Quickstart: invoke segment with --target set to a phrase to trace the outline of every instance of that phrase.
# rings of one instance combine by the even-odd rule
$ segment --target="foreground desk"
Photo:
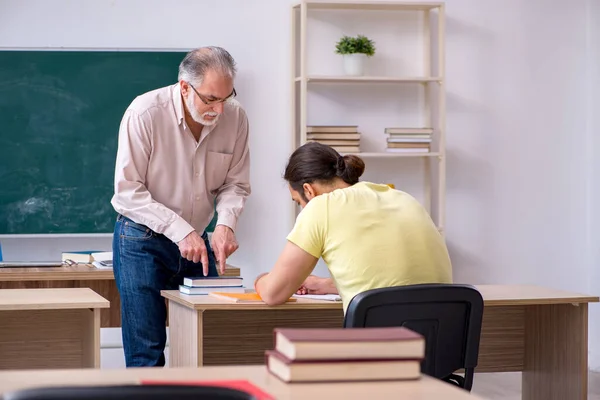
[[[108,301],[90,289],[85,288],[61,289],[12,289],[0,290],[0,369],[75,368],[100,368],[100,309],[109,307]]]
[[[101,327],[120,327],[121,323],[120,310],[120,297],[115,283],[112,269],[98,269],[88,264],[79,264],[74,266],[52,267],[34,267],[16,268],[4,267],[0,268],[0,289],[35,288],[90,288],[103,297],[110,301],[110,308],[101,311]],[[239,276],[241,269],[228,265],[224,276]]]
[[[406,399],[423,400],[427,399],[462,400],[471,400],[482,399],[455,386],[424,376],[420,380],[412,381],[377,382],[297,384],[285,384],[267,372],[264,366],[234,366],[230,367],[182,368],[138,368],[107,370],[78,370],[36,371],[34,376],[29,372],[22,371],[0,372],[0,394],[21,389],[45,386],[139,384],[141,380],[197,381],[226,380],[248,380],[277,400],[296,399],[365,399],[369,398],[384,399]]]
[[[485,306],[477,372],[523,371],[523,399],[585,399],[587,395],[588,303],[600,301],[597,297],[534,286],[512,285],[476,285],[484,299]],[[182,295],[177,291],[164,291],[162,295],[169,300],[170,350],[170,366],[194,366],[228,364],[264,364],[264,350],[273,348],[273,327],[341,327],[343,320],[342,304],[335,302],[308,300],[272,307],[262,304],[237,304],[221,301],[209,296],[194,296]]]

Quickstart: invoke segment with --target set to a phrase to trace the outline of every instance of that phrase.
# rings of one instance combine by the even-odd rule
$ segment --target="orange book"
[[[237,293],[215,292],[210,292],[209,295],[222,300],[229,301],[235,303],[263,303],[262,298],[256,293]],[[290,298],[285,302],[295,302],[298,301],[294,298]]]

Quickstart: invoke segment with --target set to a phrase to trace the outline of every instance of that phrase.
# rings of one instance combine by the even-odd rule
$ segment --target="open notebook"
[[[332,294],[320,295],[309,294],[301,295],[296,294],[292,296],[299,299],[312,299],[316,300],[333,301],[341,301],[341,296],[336,294]]]

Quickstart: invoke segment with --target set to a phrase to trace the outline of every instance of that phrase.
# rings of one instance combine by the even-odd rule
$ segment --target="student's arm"
[[[308,203],[298,216],[294,228],[287,237],[288,241],[271,272],[258,277],[255,282],[255,289],[266,304],[273,305],[282,304],[296,292],[313,270],[323,252],[327,230],[327,196],[318,196]]]
[[[265,303],[269,305],[283,304],[289,297],[293,295],[312,271],[319,260],[293,243],[288,241],[284,248],[271,272],[258,277],[255,283],[255,289]]]

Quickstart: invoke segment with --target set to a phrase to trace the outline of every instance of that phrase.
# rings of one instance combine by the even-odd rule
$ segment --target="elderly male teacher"
[[[184,276],[217,276],[217,264],[223,274],[227,257],[238,248],[235,233],[238,218],[250,193],[249,172],[248,120],[244,110],[235,99],[234,81],[236,72],[235,61],[225,49],[210,46],[197,49],[188,53],[179,65],[178,83],[142,94],[134,99],[125,112],[120,126],[115,176],[115,192],[111,202],[118,214],[113,237],[114,274],[121,301],[123,343],[127,367],[165,366],[164,350],[166,339],[166,305],[159,291],[167,289],[177,289]],[[213,217],[215,199],[218,219],[210,244],[205,230]]]

